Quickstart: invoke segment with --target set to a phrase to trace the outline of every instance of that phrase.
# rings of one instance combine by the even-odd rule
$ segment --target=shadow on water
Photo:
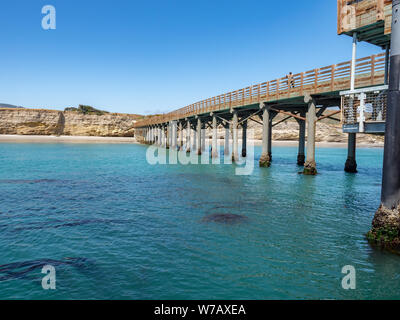
[[[16,231],[31,230],[52,229],[56,229],[66,227],[72,227],[84,225],[89,224],[101,224],[99,223],[108,224],[125,224],[129,222],[129,220],[121,219],[88,219],[86,220],[79,220],[71,222],[58,224],[54,225],[45,225],[42,223],[31,223],[30,225],[22,227],[18,227],[13,230]]]
[[[205,216],[202,220],[202,222],[206,222],[207,223],[212,222],[222,224],[232,225],[235,224],[244,223],[248,221],[248,219],[246,216],[235,214],[229,214],[215,213]]]
[[[92,261],[86,258],[81,258],[67,257],[61,260],[45,259],[40,259],[28,261],[11,263],[3,265],[0,265],[0,281],[4,281],[8,280],[28,278],[29,274],[33,271],[41,269],[46,265],[50,265],[54,267],[72,266],[81,270],[87,269],[92,263]]]
[[[29,180],[25,179],[0,179],[0,184],[27,184],[46,183],[52,183],[63,182],[62,180],[50,179],[33,179]]]

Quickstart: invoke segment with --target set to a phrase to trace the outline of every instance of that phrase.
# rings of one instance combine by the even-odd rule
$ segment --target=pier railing
[[[346,61],[341,63],[296,74],[265,82],[203,100],[163,115],[152,116],[136,122],[134,127],[143,127],[167,122],[197,115],[249,105],[256,104],[262,102],[270,102],[299,97],[309,94],[316,94],[336,92],[350,88],[351,61]],[[356,60],[356,79],[355,84],[356,88],[366,87],[383,84],[384,80],[385,62],[385,54],[381,53]]]

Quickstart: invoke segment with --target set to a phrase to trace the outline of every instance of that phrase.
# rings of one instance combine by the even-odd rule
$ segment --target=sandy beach
[[[132,137],[109,137],[87,136],[69,136],[37,135],[0,135],[0,143],[6,143],[4,142],[15,143],[137,143],[136,139]]]
[[[56,136],[34,135],[0,135],[0,143],[103,143],[107,144],[112,143],[138,143],[136,139],[132,137],[109,137],[87,136]],[[347,148],[347,143],[331,142],[317,142],[315,146],[322,148]],[[274,146],[292,146],[294,147],[298,145],[298,141],[292,141],[276,140],[272,142]],[[367,144],[369,143],[358,143],[357,148],[383,148],[383,143]],[[255,146],[261,146],[261,140],[252,140]],[[241,143],[240,138],[238,143]],[[208,142],[211,146],[211,141]],[[223,144],[223,141],[219,141]]]

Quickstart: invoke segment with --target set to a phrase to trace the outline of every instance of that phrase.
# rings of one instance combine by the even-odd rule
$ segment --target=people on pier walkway
[[[289,72],[289,74],[287,76],[288,87],[293,88],[295,87],[295,83],[292,72]]]

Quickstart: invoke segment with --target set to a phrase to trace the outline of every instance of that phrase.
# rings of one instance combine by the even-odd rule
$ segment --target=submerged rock
[[[245,216],[236,214],[230,214],[214,213],[216,214],[211,214],[204,217],[202,221],[205,222],[213,222],[223,224],[236,224],[245,222],[249,219]]]
[[[389,209],[381,205],[375,214],[372,224],[372,228],[366,235],[367,239],[371,244],[379,246],[384,249],[398,253],[400,253],[400,204],[397,208]]]

